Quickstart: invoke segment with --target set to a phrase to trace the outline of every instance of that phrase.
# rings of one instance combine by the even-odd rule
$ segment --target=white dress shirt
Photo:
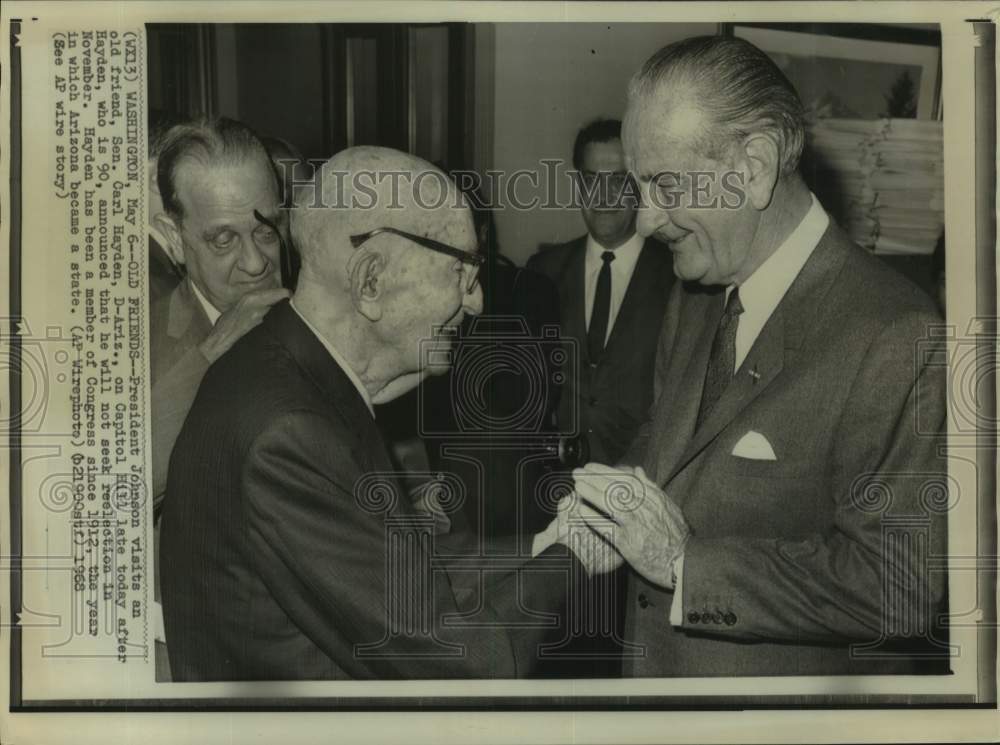
[[[607,249],[595,240],[592,235],[588,234],[585,264],[585,313],[587,327],[589,330],[593,309],[599,272],[603,265],[602,255],[605,251],[612,250],[616,258],[610,263],[611,279],[611,289],[609,313],[605,342],[609,339],[645,240],[638,233],[634,233],[627,241],[615,249]]]
[[[761,331],[824,234],[829,224],[829,217],[813,194],[812,194],[812,205],[797,227],[769,258],[764,261],[758,269],[739,286],[739,298],[744,309],[738,320],[735,344],[735,374],[745,359]],[[734,286],[729,286],[726,291],[726,299]]]
[[[290,304],[292,308],[310,330],[314,334],[355,387],[361,396],[369,411],[374,419],[374,411],[370,395],[360,379],[345,359],[336,349],[322,334],[296,307],[293,300]]]
[[[739,316],[735,342],[735,362],[734,375],[744,361],[764,326],[818,244],[829,224],[829,217],[815,196],[811,194],[812,205],[799,224],[786,239],[739,287],[739,298],[744,310]],[[676,581],[669,619],[672,625],[679,626],[683,624],[683,553],[677,560],[674,566]],[[734,286],[726,288],[726,300]]]
[[[211,326],[215,325],[222,313],[209,301],[205,297],[199,289],[194,281],[190,282],[195,295],[207,316]]]

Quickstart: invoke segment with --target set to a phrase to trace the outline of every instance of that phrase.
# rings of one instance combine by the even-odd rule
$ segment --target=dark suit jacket
[[[678,283],[670,299],[657,366],[658,390],[650,436],[627,460],[642,463],[650,476],[682,508],[693,532],[683,561],[683,628],[675,628],[667,621],[673,595],[633,575],[630,585],[627,638],[646,646],[646,657],[631,663],[628,673],[638,676],[907,673],[921,668],[913,658],[850,653],[847,646],[932,627],[932,617],[944,593],[944,573],[928,571],[924,559],[945,554],[944,514],[927,506],[947,467],[937,452],[945,427],[945,369],[921,343],[939,317],[928,296],[856,245],[832,223],[762,331],[729,387],[697,432],[695,425],[711,343],[723,309],[724,293]],[[762,434],[771,445],[777,460],[753,460],[732,455],[735,445],[750,431]],[[920,639],[896,640],[895,646],[921,648]],[[908,551],[903,532],[914,541]]]
[[[392,524],[412,524],[415,512],[394,478],[382,437],[356,388],[286,301],[281,303],[209,369],[174,449],[162,522],[163,605],[171,668],[175,680],[509,677],[530,673],[548,618],[517,630],[503,624],[526,619],[521,606],[543,613],[558,610],[564,600],[567,572],[579,573],[580,565],[554,547],[528,563],[529,572],[499,574],[493,586],[474,585],[470,599],[461,606],[451,572],[430,569],[431,544],[402,542],[408,554],[399,562],[386,555]],[[460,623],[459,611],[474,616],[478,624]],[[372,473],[385,475],[371,483]]]
[[[198,348],[211,331],[212,326],[190,285],[190,279],[185,279],[170,293],[152,304],[150,318],[151,391],[153,487],[154,504],[159,506],[165,493],[169,460],[176,439],[194,399],[199,385],[210,364]]]
[[[547,276],[556,283],[560,299],[563,337],[573,340],[578,351],[579,373],[568,380],[559,404],[558,417],[561,429],[577,422],[579,431],[587,434],[592,461],[615,464],[628,449],[640,426],[648,417],[653,398],[653,377],[657,344],[670,287],[674,284],[671,255],[665,246],[649,238],[644,244],[602,358],[594,363],[589,359],[587,339],[585,283],[586,235],[568,243],[544,248],[528,260],[527,267]]]

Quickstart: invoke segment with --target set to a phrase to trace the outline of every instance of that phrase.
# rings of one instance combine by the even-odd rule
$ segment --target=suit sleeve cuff
[[[683,572],[684,556],[682,553],[675,561],[674,569],[676,578],[669,616],[669,621],[672,626],[682,626],[684,617],[683,612]]]

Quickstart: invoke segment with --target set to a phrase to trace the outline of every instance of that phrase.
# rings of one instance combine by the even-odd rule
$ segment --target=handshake
[[[668,589],[673,588],[675,562],[683,553],[690,535],[690,530],[680,509],[673,500],[651,481],[641,467],[612,467],[594,463],[573,470],[574,491],[558,503],[556,517],[545,530],[535,536],[531,554],[536,556],[554,543],[563,543],[576,555],[591,576],[613,571],[626,562],[648,581]]]

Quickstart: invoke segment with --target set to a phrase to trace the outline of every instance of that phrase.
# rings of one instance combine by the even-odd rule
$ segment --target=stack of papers
[[[854,120],[842,119],[819,119],[807,127],[809,176],[825,207],[857,243],[881,254],[931,254],[944,228],[943,127],[942,122],[907,119]]]

